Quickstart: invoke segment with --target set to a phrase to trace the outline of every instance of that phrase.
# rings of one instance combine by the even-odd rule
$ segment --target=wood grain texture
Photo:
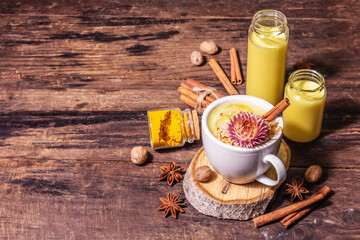
[[[106,0],[32,1],[0,1],[0,187],[1,239],[170,239],[171,235],[176,239],[233,239],[237,237],[252,239],[359,239],[360,210],[357,199],[359,194],[360,116],[360,45],[359,26],[360,2],[355,0],[285,1],[155,1],[137,0],[129,2]],[[299,144],[288,141],[292,154],[288,177],[302,174],[309,165],[318,164],[324,167],[326,173],[321,183],[312,186],[314,191],[326,183],[335,193],[328,201],[292,228],[285,230],[277,223],[255,230],[251,223],[217,219],[201,215],[189,205],[179,219],[165,218],[156,209],[161,203],[158,198],[165,197],[168,191],[183,194],[181,182],[171,188],[157,180],[161,165],[174,161],[186,169],[192,158],[201,146],[201,140],[179,149],[156,151],[150,149],[146,110],[173,107],[185,108],[176,90],[184,79],[193,78],[224,93],[227,93],[208,65],[197,67],[190,65],[190,55],[205,40],[214,40],[221,48],[221,52],[214,56],[226,73],[230,73],[229,49],[234,47],[238,50],[244,78],[246,74],[247,32],[253,14],[258,10],[270,8],[281,10],[288,18],[290,33],[286,77],[290,74],[297,59],[315,63],[315,69],[324,74],[328,93],[321,136],[312,143]],[[151,154],[148,163],[140,167],[131,165],[129,155],[132,146],[145,145]],[[288,199],[280,194],[270,210],[289,204]],[[241,94],[245,94],[245,84],[235,86]]]
[[[255,230],[250,222],[241,222],[218,219],[201,215],[186,202],[188,206],[185,214],[180,214],[178,219],[163,218],[162,213],[155,209],[162,204],[158,197],[164,197],[168,191],[184,196],[181,184],[176,184],[170,189],[166,182],[159,182],[155,177],[161,173],[160,164],[154,163],[141,167],[127,163],[92,160],[86,161],[62,161],[50,160],[38,161],[22,159],[12,159],[7,161],[2,160],[1,187],[2,201],[1,210],[3,221],[3,229],[2,236],[17,239],[19,235],[24,239],[44,239],[48,238],[69,239],[108,238],[117,240],[120,236],[126,239],[142,238],[147,239],[170,239],[168,234],[187,239],[199,237],[199,239],[224,237],[230,239],[238,235],[254,238],[275,238],[279,236],[288,239],[299,237],[308,238],[315,236],[324,238],[328,236],[339,237],[343,235],[356,236],[360,234],[358,227],[359,217],[358,203],[348,188],[356,192],[360,191],[359,186],[352,183],[351,179],[360,177],[360,170],[338,169],[330,169],[326,171],[327,175],[326,184],[332,187],[335,193],[327,202],[294,227],[285,231],[278,223]],[[274,208],[290,204],[289,200],[280,193]],[[305,169],[292,168],[289,172],[289,176],[301,174]],[[313,186],[312,191],[316,190],[321,185]],[[337,183],[342,178],[342,184]]]

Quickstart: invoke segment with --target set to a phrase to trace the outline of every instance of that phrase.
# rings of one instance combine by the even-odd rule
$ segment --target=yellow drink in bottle
[[[289,81],[285,88],[285,95],[290,101],[290,105],[283,113],[284,128],[283,133],[290,140],[298,142],[309,142],[315,139],[320,135],[326,96],[326,89],[324,85],[324,79],[321,74],[313,70],[297,70],[289,77]]]
[[[281,101],[283,97],[284,81],[288,40],[289,36],[286,17],[280,12],[273,10],[264,10],[255,14],[249,30],[248,45],[247,70],[246,94],[261,98],[269,102],[274,105]]]

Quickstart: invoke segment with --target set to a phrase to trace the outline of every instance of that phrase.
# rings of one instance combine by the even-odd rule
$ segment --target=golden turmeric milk
[[[324,77],[321,74],[314,70],[306,69],[296,71],[290,75],[289,80],[285,88],[285,95],[290,101],[290,105],[283,113],[284,129],[283,134],[289,139],[296,142],[309,142],[315,140],[320,135],[327,91],[326,90]]]
[[[286,17],[281,12],[274,10],[263,10],[256,13],[253,18],[249,31],[248,42],[247,72],[246,91],[246,95],[252,95],[263,99],[274,105],[283,99],[284,82],[285,74],[287,48],[289,36]]]

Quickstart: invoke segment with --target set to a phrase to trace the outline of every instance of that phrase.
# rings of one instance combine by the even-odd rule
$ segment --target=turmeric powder
[[[193,132],[194,124],[191,117],[191,113],[189,109],[187,109],[182,112],[177,108],[173,109],[149,111],[148,110],[149,128],[151,143],[152,147],[155,149],[184,146],[185,141],[193,142],[194,138],[192,133],[190,135],[191,129]]]

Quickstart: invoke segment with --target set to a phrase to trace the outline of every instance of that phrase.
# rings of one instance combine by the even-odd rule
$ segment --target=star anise
[[[310,192],[305,188],[300,186],[302,186],[304,182],[304,179],[301,178],[300,181],[297,181],[296,178],[293,177],[291,183],[292,184],[286,183],[286,186],[290,187],[283,193],[286,194],[291,194],[291,202],[293,202],[296,198],[297,197],[301,200],[303,200],[303,198],[302,194],[305,194]]]
[[[161,202],[163,203],[157,210],[162,211],[160,210],[164,210],[164,217],[168,217],[167,216],[171,211],[171,215],[175,218],[177,218],[177,211],[181,212],[185,212],[184,211],[180,206],[185,206],[185,203],[184,205],[183,200],[179,200],[180,194],[175,195],[172,199],[172,197],[170,192],[168,192],[167,197],[167,199],[163,198],[160,198]]]
[[[299,69],[310,69],[314,66],[315,66],[314,64],[310,63],[305,63],[301,60],[297,60],[297,62],[294,66],[294,68]]]
[[[167,178],[167,181],[170,186],[172,186],[174,179],[178,182],[182,179],[182,175],[179,173],[182,169],[177,166],[176,165],[174,162],[171,162],[169,166],[170,167],[164,166],[163,166],[160,168],[164,171],[163,172],[158,178],[158,180],[161,180]]]

